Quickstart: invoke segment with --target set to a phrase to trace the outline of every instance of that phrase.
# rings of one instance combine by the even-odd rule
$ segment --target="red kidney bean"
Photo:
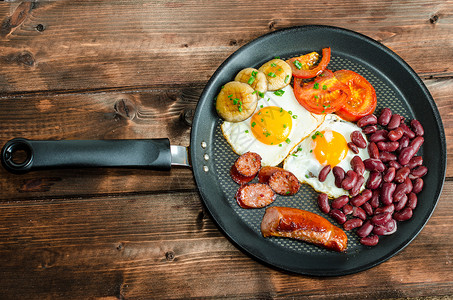
[[[423,179],[420,178],[416,178],[413,182],[413,187],[412,192],[416,194],[420,193],[423,188],[424,183]]]
[[[379,125],[386,126],[388,124],[392,116],[392,113],[390,109],[388,108],[384,108],[381,112],[381,113],[377,121]]]
[[[370,220],[365,221],[367,222],[362,223],[364,224],[356,231],[356,234],[360,237],[365,237],[369,235],[372,231],[374,226],[373,225]]]
[[[374,213],[373,207],[371,206],[370,202],[367,202],[362,205],[363,210],[365,211],[368,216],[372,216]]]
[[[376,235],[369,235],[371,236],[367,236],[360,239],[360,243],[366,246],[375,246],[377,245],[379,241],[379,237]]]
[[[392,218],[392,214],[390,213],[378,213],[380,214],[375,214],[371,219],[372,224],[374,225],[378,225],[380,226],[385,224],[391,220]]]
[[[373,229],[373,233],[377,235],[388,235],[392,234],[396,231],[397,227],[397,224],[395,220],[393,219],[390,220],[390,221],[385,224],[381,226],[375,226]]]
[[[348,231],[361,226],[363,225],[363,220],[362,220],[358,218],[354,218],[347,220],[343,225],[344,230]]]
[[[336,187],[341,188],[342,186],[342,182],[345,176],[345,172],[341,167],[337,166],[335,166],[332,170],[335,180],[335,185]]]
[[[355,184],[352,189],[349,190],[349,195],[353,197],[359,194],[361,188],[365,181],[365,180],[364,176],[360,175],[358,175],[357,178],[357,180]]]
[[[409,168],[407,167],[402,167],[402,168],[396,171],[395,178],[394,177],[395,182],[400,183],[404,182],[410,173],[411,172]]]
[[[395,207],[393,203],[388,205],[379,207],[375,209],[374,213],[377,214],[388,213],[392,214],[395,210]]]
[[[405,165],[409,163],[410,159],[417,153],[424,141],[424,137],[415,137],[411,142],[409,146],[401,150],[400,154],[399,155],[398,160],[401,165]]]
[[[375,125],[371,125],[369,126],[368,126],[362,129],[362,133],[368,135],[373,133],[377,131],[377,126]]]
[[[377,118],[375,115],[371,114],[369,115],[364,116],[357,121],[357,126],[361,127],[361,128],[369,125],[373,125],[377,124]]]
[[[382,177],[381,172],[373,171],[369,173],[370,174],[366,184],[366,188],[374,190],[377,189],[380,185],[382,181]]]
[[[353,206],[349,204],[345,204],[347,205],[343,206],[342,210],[345,215],[348,215],[353,213]]]
[[[359,150],[357,146],[352,142],[348,142],[347,144],[349,149],[354,153],[357,154],[359,153]]]
[[[381,188],[380,197],[381,202],[385,205],[390,205],[393,201],[393,195],[395,191],[396,187],[396,184],[392,183],[386,183],[383,183]]]
[[[331,207],[335,209],[339,209],[341,208],[349,202],[349,197],[345,195],[344,195],[334,199],[331,203]]]
[[[389,167],[394,167],[392,168],[398,169],[402,167],[396,160],[394,161],[389,161],[388,164]]]
[[[410,171],[411,180],[412,179],[420,178],[426,175],[428,171],[428,168],[424,166],[418,166]]]
[[[380,199],[379,201],[380,195],[380,190],[378,189],[376,189],[372,191],[372,196],[369,202],[372,207],[374,208],[378,208],[380,205]]]
[[[419,121],[414,119],[414,120],[411,121],[410,124],[413,131],[417,136],[423,136],[424,134],[424,129],[420,122]]]
[[[357,217],[363,220],[366,220],[367,216],[365,211],[361,208],[359,207],[355,207],[354,205],[353,210],[353,216],[356,217]]]
[[[377,146],[380,151],[394,152],[394,151],[398,149],[399,145],[400,144],[396,141],[390,142],[386,142],[380,141],[382,142],[377,142]]]
[[[407,195],[403,195],[401,199],[396,203],[395,207],[395,211],[399,211],[403,209],[406,205],[408,201],[408,199]]]
[[[393,214],[393,218],[398,221],[404,221],[408,220],[412,217],[413,213],[412,209],[408,207],[407,207],[402,210]]]
[[[415,156],[413,157],[412,157],[406,166],[410,168],[411,169],[416,168],[414,167],[421,166],[423,164],[423,160],[422,156]]]
[[[406,178],[405,181],[406,186],[406,190],[405,193],[407,194],[411,192],[412,192],[413,187],[412,180],[410,178]]]
[[[320,182],[324,182],[325,181],[327,176],[330,172],[331,171],[331,167],[332,166],[328,165],[324,167],[323,167],[318,176],[318,178]]]
[[[376,143],[382,141],[386,141],[387,139],[388,131],[384,129],[380,129],[382,130],[378,130],[369,137],[369,141],[371,142],[375,142]]]
[[[381,160],[380,159],[376,159],[370,158],[369,159],[365,159],[363,162],[366,170],[373,171],[383,172],[385,170],[385,166]]]
[[[358,147],[363,149],[366,148],[367,144],[366,140],[365,139],[360,131],[356,130],[357,131],[353,131],[350,135],[351,141]]]
[[[416,208],[418,199],[417,195],[414,193],[412,192],[408,194],[408,199],[406,207],[407,207],[413,210],[414,209]]]
[[[400,151],[408,146],[410,142],[410,139],[405,135],[404,135],[397,141],[399,142],[399,146],[397,150],[395,150],[399,153]]]
[[[388,162],[397,160],[397,156],[395,154],[385,151],[381,151],[379,155],[379,159],[383,162]]]
[[[323,193],[320,193],[317,198],[318,206],[322,212],[327,214],[328,213],[330,212],[330,207],[327,194]]]
[[[348,170],[341,184],[341,187],[346,190],[349,190],[353,188],[357,182],[358,176],[354,171],[350,170]]]
[[[344,213],[341,210],[337,209],[332,209],[329,214],[332,218],[340,224],[344,224],[346,221],[346,217]]]
[[[393,130],[389,131],[388,135],[388,139],[391,141],[396,141],[402,138],[404,131],[399,127]]]
[[[393,202],[397,202],[401,200],[402,197],[406,194],[411,192],[413,187],[412,185],[412,181],[408,178],[406,178],[406,179],[404,182],[397,185],[395,191],[393,195]]]
[[[409,139],[413,139],[416,135],[405,123],[401,123],[400,126],[400,128],[402,128],[404,132],[404,135],[408,137]]]
[[[367,189],[366,189],[360,194],[355,196],[350,200],[351,204],[357,207],[361,206],[369,200],[371,199],[372,195],[372,194],[371,190]]]
[[[363,162],[361,158],[357,155],[352,158],[350,163],[353,170],[354,171],[359,175],[363,175],[364,171],[365,171],[365,167]]]
[[[395,167],[390,167],[386,170],[384,171],[383,176],[383,180],[386,182],[392,182],[395,177],[396,171]]]
[[[368,144],[368,153],[370,157],[370,158],[379,159],[379,149],[377,147],[376,143],[372,142]]]
[[[401,123],[401,116],[397,114],[393,114],[388,124],[387,125],[387,129],[390,130],[391,130],[395,129],[399,127]]]

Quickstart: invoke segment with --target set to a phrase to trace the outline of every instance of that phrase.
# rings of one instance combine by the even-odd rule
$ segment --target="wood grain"
[[[144,195],[105,197],[93,199],[73,199],[54,201],[24,201],[1,205],[0,234],[0,257],[3,295],[19,297],[32,294],[37,297],[101,297],[112,296],[130,298],[145,298],[151,294],[156,298],[166,298],[172,294],[182,298],[193,297],[298,297],[306,297],[314,299],[332,299],[340,297],[362,297],[365,288],[369,298],[388,297],[414,297],[423,292],[427,284],[436,287],[436,293],[440,295],[450,293],[453,282],[453,263],[450,250],[453,246],[453,236],[449,225],[453,220],[453,204],[449,200],[453,195],[453,190],[449,184],[444,191],[437,208],[427,225],[416,239],[402,252],[381,265],[361,273],[334,278],[314,278],[291,274],[267,267],[245,255],[221,234],[203,207],[197,193],[191,192],[173,193],[171,198],[165,195]],[[20,291],[14,288],[21,285]]]
[[[297,1],[287,2],[284,9],[268,9],[275,6],[274,1],[265,0],[249,2],[225,1],[206,1],[71,1],[37,2],[28,8],[15,4],[0,3],[0,15],[3,29],[0,38],[0,89],[6,93],[54,90],[88,90],[112,87],[146,87],[159,85],[204,84],[223,60],[245,43],[266,33],[291,26],[310,24],[332,25],[354,30],[374,38],[392,49],[404,59],[422,76],[438,76],[447,77],[453,75],[453,58],[449,33],[452,27],[451,1],[418,0],[409,2],[400,1],[381,1],[368,4],[355,1],[346,1],[336,4],[327,4],[316,7]],[[22,18],[13,17],[20,14]]]
[[[2,131],[0,131],[0,145],[15,137],[23,137],[31,139],[130,139],[169,137],[172,144],[190,146],[191,117],[203,87],[182,87],[180,88],[164,88],[147,90],[114,92],[114,91],[61,94],[28,95],[4,97],[0,102],[0,118],[2,122]],[[72,197],[89,196],[98,194],[141,193],[160,192],[172,190],[196,190],[191,169],[175,168],[168,172],[144,170],[114,169],[60,170],[51,170],[35,172],[19,176],[11,174],[0,168],[0,183],[3,191],[0,195],[0,201],[25,199],[29,197]],[[425,82],[439,109],[445,128],[448,154],[447,177],[453,177],[453,166],[451,153],[453,152],[453,117],[451,113],[453,106],[450,99],[453,88],[453,81],[446,79],[425,80]],[[24,103],[19,111],[14,104],[18,101]],[[129,106],[127,114],[124,110],[124,105]]]

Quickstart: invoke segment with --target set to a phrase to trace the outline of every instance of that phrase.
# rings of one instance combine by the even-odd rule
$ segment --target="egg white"
[[[328,114],[322,124],[305,139],[294,148],[294,151],[284,160],[283,168],[291,172],[297,177],[300,182],[309,184],[318,192],[326,193],[331,198],[336,198],[342,195],[349,195],[349,192],[341,188],[335,187],[335,180],[332,170],[328,175],[324,182],[320,182],[317,177],[324,166],[320,164],[312,152],[314,143],[311,137],[317,131],[331,130],[340,133],[346,140],[346,142],[351,142],[350,134],[354,131],[361,130],[356,124],[346,121],[334,114]],[[359,153],[355,154],[349,148],[347,155],[338,165],[343,168],[346,172],[352,169],[350,163],[351,159],[356,155],[360,156],[362,160],[369,158],[367,149],[359,149]],[[365,179],[365,183],[369,176],[369,172],[365,171],[364,175]],[[365,139],[366,141],[366,136],[362,134]],[[363,190],[365,185],[360,188]]]
[[[262,157],[262,166],[276,166],[282,162],[292,149],[313,131],[323,122],[325,115],[321,115],[313,114],[309,112],[299,104],[294,95],[292,87],[289,85],[282,89],[284,93],[280,96],[271,91],[265,93],[264,97],[258,100],[258,104],[254,114],[264,107],[269,106],[277,106],[282,108],[292,114],[292,128],[288,137],[288,142],[284,141],[276,145],[267,145],[256,139],[251,129],[251,117],[241,122],[234,123],[225,121],[221,126],[222,132],[225,138],[232,148],[235,153],[239,155],[249,151],[257,153]]]

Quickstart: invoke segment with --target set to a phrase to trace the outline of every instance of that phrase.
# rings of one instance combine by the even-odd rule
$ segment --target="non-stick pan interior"
[[[446,161],[446,149],[444,132],[439,114],[432,98],[422,82],[411,68],[400,58],[384,46],[362,35],[340,28],[321,26],[302,26],[274,32],[257,39],[238,50],[223,63],[209,81],[200,99],[194,120],[191,138],[191,153],[194,175],[202,198],[213,218],[226,235],[241,249],[260,261],[285,270],[302,274],[327,276],[348,274],[364,270],[386,260],[408,245],[423,227],[434,210],[441,191],[445,175]],[[222,121],[215,112],[214,100],[222,85],[232,80],[238,71],[246,67],[257,67],[276,56],[287,58],[313,51],[319,51],[325,47],[331,47],[332,55],[328,68],[334,71],[341,69],[353,70],[366,78],[375,88],[378,101],[377,113],[386,106],[407,119],[418,119],[425,126],[425,143],[420,153],[424,158],[425,165],[429,166],[429,173],[425,176],[425,188],[419,195],[420,201],[411,220],[400,223],[396,233],[382,238],[376,247],[366,247],[361,245],[353,232],[348,232],[349,243],[347,253],[332,252],[304,242],[280,238],[262,238],[259,228],[265,209],[244,209],[239,207],[233,198],[239,186],[230,179],[229,171],[237,156],[222,135],[220,128]],[[320,212],[316,204],[317,193],[309,186],[304,185],[296,196],[279,196],[272,205],[295,207],[321,214],[335,224],[334,220]]]

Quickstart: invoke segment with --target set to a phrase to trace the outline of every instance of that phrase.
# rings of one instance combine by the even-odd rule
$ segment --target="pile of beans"
[[[395,232],[397,228],[397,221],[405,221],[410,219],[417,204],[417,194],[422,190],[424,183],[422,178],[428,171],[427,167],[423,165],[423,158],[416,155],[424,141],[424,129],[418,120],[412,120],[407,125],[403,116],[393,114],[389,108],[384,108],[378,118],[372,114],[362,118],[356,123],[367,136],[369,142],[368,146],[361,133],[357,130],[351,134],[351,141],[348,145],[353,153],[358,153],[358,148],[367,148],[370,158],[363,161],[359,156],[355,156],[351,161],[352,170],[346,172],[340,167],[335,166],[332,170],[335,180],[335,185],[348,191],[351,197],[343,196],[329,201],[327,194],[322,193],[318,195],[318,205],[321,211],[328,214],[347,230],[356,229],[356,233],[360,238],[362,245],[373,246],[377,244],[380,236],[389,235]],[[319,175],[321,181],[330,171],[330,166],[323,168]],[[371,173],[366,183],[363,174],[366,169]],[[365,183],[365,189],[359,193],[360,187]]]

